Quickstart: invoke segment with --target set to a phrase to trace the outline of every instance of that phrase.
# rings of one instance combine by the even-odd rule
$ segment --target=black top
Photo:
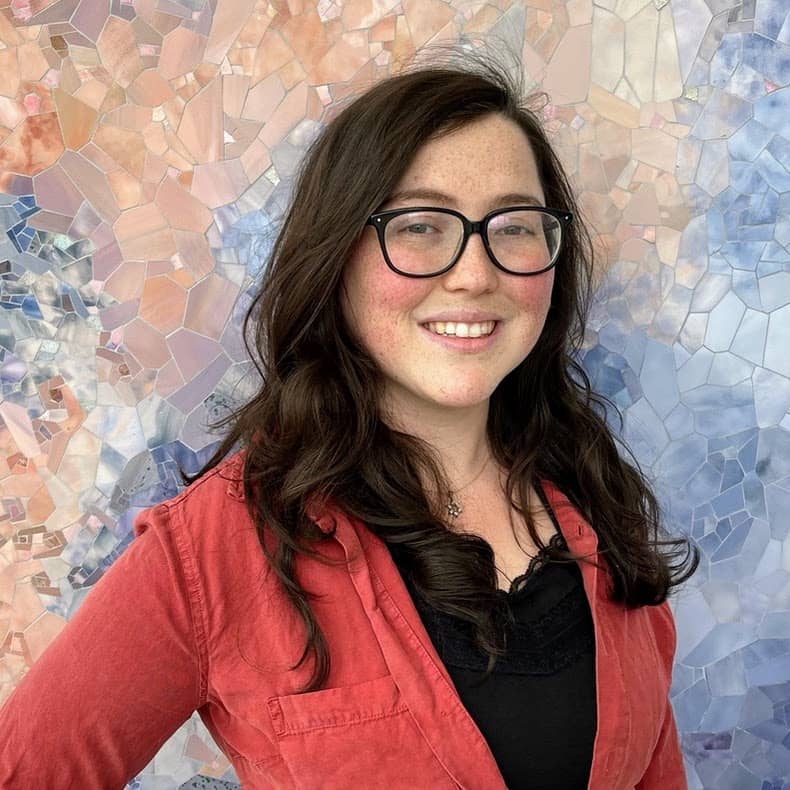
[[[513,614],[513,621],[504,624],[508,654],[498,659],[491,676],[479,684],[489,658],[472,643],[472,624],[431,608],[406,579],[406,585],[435,648],[447,668],[462,701],[488,743],[509,790],[585,790],[588,785],[596,725],[595,649],[593,623],[578,564],[551,561],[543,549],[531,560],[525,573],[513,580],[509,592],[499,591],[507,610]],[[549,545],[565,548],[565,543],[553,513],[540,493],[557,530]]]

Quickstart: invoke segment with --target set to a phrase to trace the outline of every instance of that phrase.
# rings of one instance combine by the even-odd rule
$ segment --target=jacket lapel
[[[391,674],[417,725],[439,761],[458,786],[472,790],[482,787],[493,790],[508,790],[488,745],[478,727],[463,705],[450,676],[434,647],[398,570],[383,542],[360,522],[348,518],[338,509],[329,505],[326,510],[315,510],[311,515],[324,532],[335,530],[334,536],[343,547],[355,588],[368,616]],[[627,711],[621,710],[623,683],[619,661],[607,628],[602,628],[597,596],[606,594],[599,588],[599,576],[605,572],[584,561],[581,566],[583,582],[595,626],[596,652],[597,728],[589,788],[616,787],[617,772],[625,750],[613,731],[619,729],[619,725],[607,726],[608,722]],[[569,549],[578,554],[593,555],[597,548],[597,536],[567,499],[551,484],[544,482],[543,487]]]

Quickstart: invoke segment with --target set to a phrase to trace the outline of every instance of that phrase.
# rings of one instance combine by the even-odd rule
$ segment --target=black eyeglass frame
[[[458,262],[464,251],[470,236],[475,233],[479,233],[491,262],[500,270],[515,276],[535,276],[546,272],[555,266],[559,258],[563,240],[563,228],[569,226],[574,217],[570,211],[531,205],[519,205],[495,209],[478,221],[472,221],[458,211],[441,207],[417,206],[386,210],[372,213],[364,225],[371,225],[375,228],[384,259],[390,269],[400,275],[413,278],[426,278],[439,276],[447,272]],[[428,211],[448,214],[456,217],[462,221],[464,233],[459,249],[449,264],[437,272],[428,274],[420,274],[404,272],[395,267],[388,255],[385,239],[386,226],[393,219],[406,213]],[[560,221],[560,237],[558,247],[550,264],[542,269],[534,272],[517,272],[509,270],[498,261],[491,248],[488,238],[488,225],[497,216],[514,211],[532,211],[547,214]]]

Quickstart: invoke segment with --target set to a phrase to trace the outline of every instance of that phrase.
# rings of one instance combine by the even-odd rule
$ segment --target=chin
[[[474,393],[467,391],[456,393],[450,393],[444,392],[431,397],[430,400],[437,406],[448,408],[465,409],[469,409],[482,406],[487,404],[494,390],[485,389],[487,390]]]

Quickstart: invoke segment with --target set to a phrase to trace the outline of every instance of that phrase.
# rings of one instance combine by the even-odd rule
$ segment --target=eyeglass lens
[[[422,210],[402,214],[395,217],[387,224],[385,234],[386,249],[392,265],[398,270],[411,274],[428,274],[441,271],[454,259],[463,241],[464,229],[461,219],[453,215],[440,212]],[[517,273],[539,272],[553,262],[559,250],[561,231],[560,221],[552,215],[539,211],[515,211],[495,215],[488,224],[487,235],[490,248],[499,264],[510,271]]]

